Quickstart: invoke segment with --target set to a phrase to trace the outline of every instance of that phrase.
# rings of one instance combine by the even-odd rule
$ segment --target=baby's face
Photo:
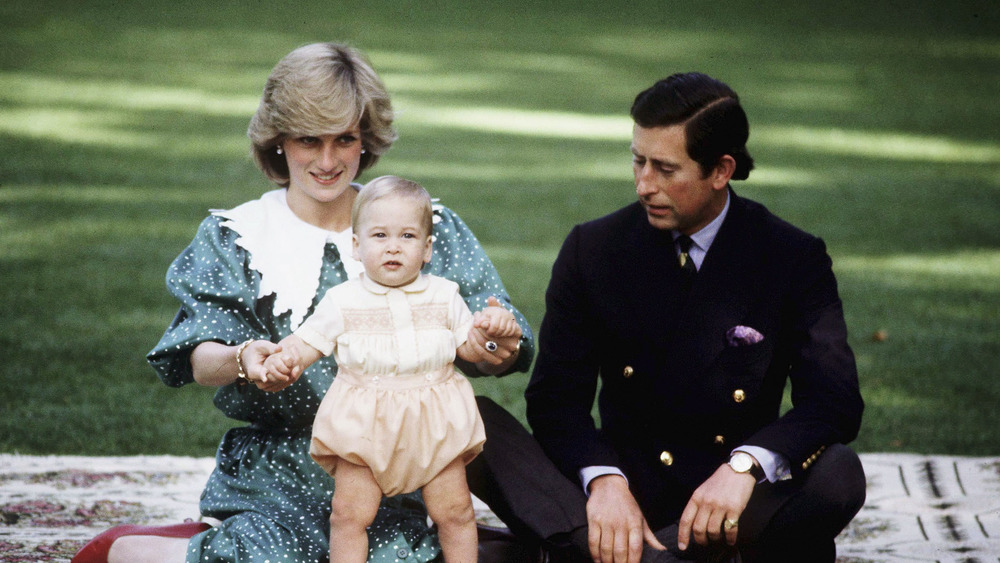
[[[417,278],[423,265],[430,261],[432,252],[432,237],[424,228],[421,206],[414,199],[396,196],[388,196],[368,203],[359,215],[354,238],[354,257],[362,262],[367,276],[374,281],[388,287],[398,287],[408,284]]]

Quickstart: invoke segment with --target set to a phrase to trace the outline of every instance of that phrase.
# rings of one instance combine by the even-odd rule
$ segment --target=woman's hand
[[[266,369],[263,364],[265,359],[272,354],[278,353],[285,347],[266,340],[252,340],[241,350],[239,364],[235,355],[240,345],[232,346],[212,341],[204,342],[195,347],[190,356],[190,360],[195,381],[201,385],[218,387],[238,382],[241,364],[246,377],[246,381],[255,385],[262,390],[272,392],[279,391],[295,382],[302,372],[292,373],[284,377],[272,377],[266,374]]]
[[[257,340],[248,345],[243,351],[239,360],[243,364],[247,381],[253,384],[263,391],[270,392],[279,392],[297,381],[303,370],[298,364],[298,356],[293,346],[286,352],[281,343],[277,344],[262,340]]]
[[[510,312],[503,308],[495,296],[488,297],[487,308],[475,314],[473,327],[470,331],[467,343],[479,360],[476,364],[477,369],[483,373],[493,375],[506,371],[516,360],[520,351],[521,329]]]

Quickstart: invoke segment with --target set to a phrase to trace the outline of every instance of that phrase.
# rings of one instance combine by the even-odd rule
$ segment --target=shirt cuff
[[[772,483],[785,480],[791,479],[791,472],[787,459],[782,455],[776,452],[761,447],[755,446],[743,445],[733,450],[733,454],[738,451],[746,453],[754,457],[757,461],[764,472],[767,481]]]
[[[618,475],[624,478],[628,481],[623,472],[615,466],[588,466],[580,469],[578,474],[582,484],[585,495],[589,498],[589,485],[592,480],[598,477],[606,475]]]

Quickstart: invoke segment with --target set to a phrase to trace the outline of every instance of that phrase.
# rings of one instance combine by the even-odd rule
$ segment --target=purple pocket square
[[[756,330],[750,327],[739,325],[728,330],[726,334],[728,345],[732,347],[749,345],[761,342],[765,338],[762,334]]]

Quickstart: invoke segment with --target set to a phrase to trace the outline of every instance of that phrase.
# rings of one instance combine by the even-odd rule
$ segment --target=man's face
[[[686,135],[683,124],[646,128],[635,124],[631,149],[633,156],[633,169],[637,196],[646,211],[648,220],[654,228],[666,230],[673,229],[689,235],[699,231],[721,213],[726,201],[726,188],[731,172],[727,174],[718,166],[705,177],[699,164],[689,157],[686,147]]]

